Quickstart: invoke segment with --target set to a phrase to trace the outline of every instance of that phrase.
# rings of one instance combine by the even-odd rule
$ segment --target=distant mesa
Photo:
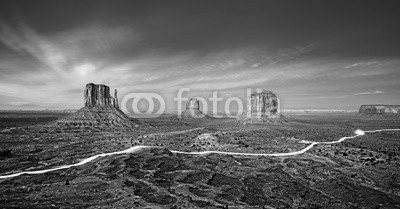
[[[182,119],[203,119],[201,118],[208,119],[212,118],[202,112],[200,109],[200,104],[199,100],[195,98],[190,98],[186,104],[186,109],[182,112],[181,117],[182,115]]]
[[[400,116],[400,105],[361,105],[361,106],[359,109],[359,114],[366,115],[395,115]]]
[[[275,93],[271,91],[264,90],[260,92],[255,92],[251,94],[250,98],[248,98],[247,105],[247,112],[239,118],[239,121],[243,123],[249,123],[254,124],[261,123],[279,123],[286,122],[286,118],[280,114],[279,105],[279,100]]]
[[[108,128],[126,128],[130,129],[138,126],[135,123],[119,109],[117,93],[117,90],[114,91],[114,98],[110,94],[110,87],[102,84],[96,84],[90,83],[86,85],[84,92],[84,104],[85,106],[74,113],[64,118],[57,120],[56,123],[58,125],[62,125],[72,127],[87,127]]]

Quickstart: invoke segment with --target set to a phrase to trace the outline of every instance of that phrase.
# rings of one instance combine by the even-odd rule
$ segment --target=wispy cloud
[[[9,55],[8,57],[0,56],[0,92],[9,96],[17,96],[37,103],[50,102],[60,103],[79,102],[81,98],[73,95],[71,89],[81,88],[85,83],[92,82],[105,83],[122,78],[131,67],[129,63],[127,67],[126,62],[115,64],[110,58],[104,55],[112,55],[120,46],[128,45],[133,46],[140,40],[139,35],[130,28],[115,26],[106,27],[100,26],[90,26],[83,28],[75,28],[68,30],[50,34],[41,34],[21,21],[11,24],[0,21],[0,53]],[[106,65],[113,62],[112,66]]]
[[[369,61],[367,62],[359,62],[345,66],[345,68],[349,69],[350,68],[364,67],[368,66],[377,65],[381,63],[378,61]]]
[[[257,68],[260,64],[261,63],[256,63],[250,66],[253,68]]]
[[[53,35],[41,35],[21,21],[17,21],[13,26],[0,21],[0,42],[21,55],[28,55],[36,59],[53,71],[61,73],[70,73],[72,69],[78,71],[82,69],[80,65],[87,65],[87,62],[100,62],[96,59],[96,55],[103,52],[113,50],[113,47],[129,41],[131,44],[138,40],[138,35],[133,33],[129,28],[121,27],[106,28],[104,27],[90,27],[79,29],[79,28],[68,31],[60,32]],[[102,63],[92,63],[92,65],[99,65]]]
[[[385,93],[385,92],[378,90],[369,92],[364,92],[353,94],[356,95],[366,95],[377,94],[381,94]]]
[[[354,83],[355,80],[375,79],[367,84],[375,83],[370,88],[382,90],[358,93],[354,95],[381,94],[388,90],[376,82],[385,82],[385,85],[400,75],[396,71],[399,61],[361,60],[356,63],[342,60],[338,61],[327,58],[314,59],[303,55],[319,47],[318,43],[283,49],[269,49],[265,47],[252,46],[228,50],[224,49],[216,49],[207,53],[196,53],[196,51],[168,53],[162,50],[153,49],[152,53],[143,53],[137,56],[135,46],[143,39],[131,28],[116,26],[109,27],[99,26],[72,29],[50,34],[41,34],[34,29],[21,22],[11,26],[0,21],[0,42],[13,52],[12,56],[5,58],[0,56],[0,93],[9,96],[17,96],[33,104],[73,104],[79,108],[82,102],[82,89],[85,84],[90,82],[107,84],[114,88],[118,88],[121,96],[132,91],[141,92],[165,92],[170,93],[181,87],[190,88],[194,91],[203,92],[216,90],[231,94],[235,91],[249,87],[272,88],[272,90],[291,92],[296,96],[306,92],[311,94],[310,98],[326,95],[330,99],[334,93],[346,88],[346,95],[352,94],[354,85],[367,85],[364,83]],[[4,101],[0,97],[0,103],[9,103]],[[331,91],[323,95],[321,91]],[[4,53],[4,49],[0,48],[0,53]],[[379,79],[384,76],[388,78],[384,80]],[[364,86],[356,89],[365,89]]]
[[[8,25],[4,23],[0,23],[0,41],[14,51],[23,55],[29,55],[35,58],[39,61],[46,65],[51,69],[57,71],[62,71],[63,67],[62,67],[67,61],[67,56],[54,44],[53,44],[47,39],[40,36],[33,30],[20,21],[17,27],[13,27]]]

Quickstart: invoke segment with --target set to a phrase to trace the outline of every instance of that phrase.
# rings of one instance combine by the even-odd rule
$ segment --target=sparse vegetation
[[[33,170],[49,168],[72,163],[95,154],[116,151],[137,145],[149,145],[162,147],[142,151],[138,153],[100,158],[83,166],[36,175],[25,175],[0,181],[0,207],[54,207],[67,208],[105,206],[115,208],[126,206],[140,208],[155,206],[163,208],[228,208],[232,206],[250,208],[267,206],[277,208],[373,208],[377,207],[392,208],[400,205],[400,187],[398,174],[400,170],[400,159],[399,132],[385,132],[370,134],[337,144],[325,145],[320,144],[302,155],[290,157],[246,157],[219,155],[195,156],[170,153],[169,149],[186,151],[213,150],[260,153],[287,152],[300,150],[309,144],[299,143],[303,140],[316,141],[332,141],[344,136],[352,135],[356,128],[368,130],[387,128],[398,128],[399,121],[392,119],[372,120],[344,114],[322,116],[306,115],[301,117],[288,116],[289,122],[283,125],[242,125],[231,119],[225,119],[198,121],[169,121],[168,117],[138,121],[138,124],[150,124],[136,132],[113,131],[88,128],[66,129],[58,129],[43,123],[48,121],[41,121],[31,127],[21,122],[0,130],[0,173],[5,174],[25,170]],[[8,119],[1,122],[6,124]]]

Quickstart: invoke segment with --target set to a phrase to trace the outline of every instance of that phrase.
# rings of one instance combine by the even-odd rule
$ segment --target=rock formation
[[[113,106],[118,109],[119,109],[118,99],[117,94],[117,89],[115,89],[114,94],[113,102]]]
[[[186,104],[186,108],[182,113],[181,115],[182,119],[196,119],[207,118],[211,118],[205,114],[201,111],[200,110],[200,104],[199,100],[195,98],[191,98]]]
[[[119,109],[117,94],[117,91],[114,92],[114,98],[110,94],[110,89],[107,85],[90,83],[86,85],[84,92],[84,107],[80,109],[76,112],[68,116],[57,121],[56,122],[57,125],[62,125],[72,127],[94,127],[102,129],[103,128],[118,128],[116,127],[125,128],[133,128],[138,126],[134,122]]]
[[[84,92],[84,97],[85,107],[114,107],[118,109],[119,109],[118,105],[117,94],[116,89],[114,97],[110,96],[110,89],[108,86],[101,84],[97,85],[92,83],[88,83],[90,84],[87,84],[85,89]]]
[[[193,98],[189,100],[186,104],[186,109],[189,110],[191,109],[196,111],[200,111],[200,107],[199,100],[195,98]]]
[[[287,120],[280,114],[279,105],[279,100],[277,96],[273,92],[265,90],[261,92],[256,92],[252,93],[247,102],[247,112],[239,118],[241,122],[246,123],[269,123],[284,122]]]
[[[247,111],[251,113],[252,115],[256,115],[259,114],[274,117],[279,117],[279,107],[279,103],[278,98],[273,92],[263,90],[265,91],[259,92],[260,93],[255,92],[251,94],[250,101],[248,101],[247,107]]]
[[[400,117],[400,105],[361,105],[361,106],[359,109],[359,113],[365,115],[399,115]]]

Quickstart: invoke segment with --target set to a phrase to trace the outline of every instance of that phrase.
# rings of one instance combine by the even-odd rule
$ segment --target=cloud
[[[91,26],[83,28],[75,28],[48,34],[42,34],[21,22],[12,26],[0,21],[0,42],[6,46],[8,51],[0,49],[0,54],[11,55],[7,57],[0,56],[0,93],[9,96],[16,96],[32,103],[51,106],[62,104],[78,108],[82,105],[82,89],[87,82],[102,83],[118,89],[121,99],[125,93],[138,92],[160,92],[171,93],[182,87],[191,88],[193,92],[202,93],[214,90],[223,91],[234,96],[232,92],[242,90],[248,87],[256,87],[279,91],[292,92],[295,97],[305,92],[310,92],[310,98],[316,98],[320,95],[328,95],[330,99],[335,92],[343,92],[350,96],[353,92],[354,87],[380,89],[384,91],[364,92],[355,95],[381,94],[388,89],[378,82],[385,82],[386,86],[400,74],[395,72],[399,64],[399,60],[361,60],[357,63],[320,57],[316,58],[310,57],[307,53],[321,46],[316,44],[276,49],[269,49],[268,47],[250,46],[232,49],[216,48],[207,53],[195,51],[177,51],[171,48],[171,53],[165,53],[165,48],[146,48],[147,41],[136,45],[142,40],[136,31],[129,27],[115,26]],[[9,103],[0,97],[0,103]],[[145,53],[139,52],[143,48]],[[379,63],[379,70],[375,69]],[[399,83],[389,84],[394,86]]]
[[[22,21],[18,21],[14,24],[8,24],[0,20],[0,54],[5,56],[0,56],[0,93],[10,96],[16,95],[21,98],[42,104],[44,102],[68,104],[81,104],[81,98],[76,93],[72,93],[71,89],[81,88],[85,84],[91,82],[110,84],[117,80],[126,78],[126,72],[133,68],[130,60],[118,63],[114,60],[112,55],[122,46],[128,45],[132,47],[140,40],[139,35],[130,28],[119,26],[90,26],[82,28],[75,28],[48,34],[39,34],[35,29],[28,26]],[[0,97],[0,103],[4,101]]]
[[[256,67],[260,66],[261,63],[254,63],[256,64],[252,64],[251,67],[254,68],[258,68]]]
[[[150,64],[144,65],[142,71],[148,72],[144,79],[139,80],[133,84],[135,88],[140,88],[163,89],[169,87],[191,87],[205,90],[222,89],[237,88],[250,85],[254,85],[271,81],[279,81],[281,82],[297,78],[303,78],[315,75],[316,72],[325,71],[322,69],[310,68],[297,60],[295,63],[294,60],[312,47],[306,46],[304,47],[297,47],[290,50],[282,50],[276,54],[264,49],[248,48],[210,53],[205,56],[199,56],[196,54],[189,54],[185,53],[172,56],[166,56],[149,58],[144,62],[151,63],[152,67],[148,68]],[[303,70],[301,73],[299,67]]]
[[[30,55],[49,67],[53,70],[58,71],[62,71],[62,65],[67,62],[67,56],[54,44],[53,44],[47,39],[40,36],[33,30],[20,21],[17,27],[13,27],[8,25],[4,23],[0,23],[0,41],[11,49],[18,53],[22,55]]]
[[[348,69],[351,68],[364,67],[368,66],[377,65],[381,63],[377,61],[370,61],[368,62],[360,62],[352,64],[346,66],[344,67]]]
[[[385,93],[385,92],[378,90],[369,92],[364,92],[353,94],[356,95],[366,95],[377,94],[381,94]]]
[[[87,62],[97,62],[91,64],[96,65],[101,65],[99,54],[112,51],[118,46],[129,43],[131,45],[139,40],[139,36],[130,29],[126,27],[111,27],[91,26],[84,28],[76,28],[50,35],[42,35],[38,33],[32,28],[21,21],[17,21],[17,24],[12,26],[0,21],[0,42],[9,48],[23,56],[29,55],[49,68],[49,69],[59,73],[69,73],[70,70],[80,65],[87,65]]]

